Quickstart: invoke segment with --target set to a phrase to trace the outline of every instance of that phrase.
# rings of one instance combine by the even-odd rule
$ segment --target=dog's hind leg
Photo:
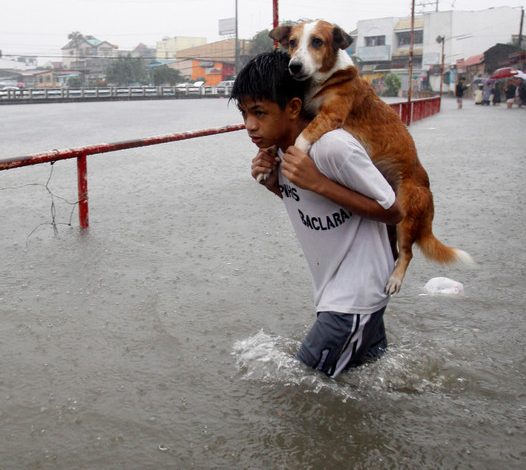
[[[415,237],[414,222],[407,216],[397,225],[398,257],[397,261],[396,259],[395,267],[385,287],[385,292],[390,295],[397,294],[400,290],[405,274],[413,256],[412,247],[415,241]]]
[[[385,292],[390,295],[397,294],[400,290],[405,274],[413,256],[412,248],[415,242],[420,238],[423,226],[427,223],[431,224],[434,210],[431,192],[424,186],[414,186],[413,182],[400,184],[397,193],[397,198],[404,213],[402,221],[397,225],[396,230],[399,254],[395,264],[395,267],[385,287]]]

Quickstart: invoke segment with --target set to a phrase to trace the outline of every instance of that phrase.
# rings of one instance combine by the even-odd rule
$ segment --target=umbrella
[[[524,78],[521,76],[526,75],[526,74],[510,67],[505,67],[497,69],[493,74],[492,74],[490,78],[495,79],[514,78],[515,77]]]

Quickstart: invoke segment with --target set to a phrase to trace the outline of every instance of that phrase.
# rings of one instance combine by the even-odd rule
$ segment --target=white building
[[[72,35],[68,43],[62,48],[62,60],[65,68],[70,69],[86,69],[88,62],[93,62],[97,59],[103,59],[116,57],[118,47],[106,41],[102,41],[90,35],[85,36],[79,33]]]
[[[162,40],[157,42],[156,47],[156,59],[176,59],[177,52],[181,50],[199,46],[206,44],[207,39],[203,37],[192,37],[179,36],[175,37],[167,37]]]
[[[497,43],[509,43],[520,30],[521,8],[499,7],[476,11],[449,11],[425,13],[416,17],[414,27],[415,32],[413,66],[413,78],[416,89],[429,74],[429,85],[435,91],[439,90],[440,76],[438,69],[441,63],[441,43],[437,41],[437,37],[444,36],[444,70],[448,71],[460,60],[482,53]],[[359,21],[357,25],[358,32],[356,56],[362,67],[362,73],[373,80],[387,71],[392,71],[402,78],[402,89],[407,89],[407,66],[409,50],[407,39],[410,32],[410,18],[382,18]],[[443,90],[448,90],[447,84]]]

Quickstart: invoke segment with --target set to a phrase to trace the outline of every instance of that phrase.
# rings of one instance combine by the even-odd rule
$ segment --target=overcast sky
[[[205,37],[210,41],[221,40],[218,31],[218,20],[235,16],[235,0],[26,0],[20,1],[10,0],[2,3],[0,18],[0,49],[5,54],[20,54],[49,56],[48,60],[57,60],[56,56],[60,56],[60,48],[66,44],[68,33],[76,31],[108,41],[124,49],[131,49],[141,42],[152,46],[165,36],[194,36]],[[279,19],[322,18],[334,22],[349,31],[355,28],[357,21],[364,19],[397,16],[410,16],[412,0],[279,0]],[[272,0],[238,0],[239,38],[251,38],[256,32],[272,27]],[[478,10],[501,6],[521,7],[525,5],[525,0],[449,0],[439,2],[439,10]],[[417,12],[423,10],[418,4],[431,3],[431,0],[415,0]],[[426,7],[428,11],[435,7]]]

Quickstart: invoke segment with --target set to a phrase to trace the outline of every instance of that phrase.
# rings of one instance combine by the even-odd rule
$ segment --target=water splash
[[[261,330],[253,336],[234,342],[232,355],[236,358],[236,364],[242,379],[259,381],[269,384],[281,384],[285,386],[298,386],[303,388],[304,393],[313,393],[318,394],[321,390],[329,391],[343,398],[344,401],[355,398],[352,390],[340,386],[338,382],[306,367],[295,358],[295,353],[301,344],[296,340],[268,334]]]
[[[458,377],[454,377],[443,368],[443,364],[435,357],[431,356],[426,347],[418,343],[397,345],[392,345],[381,360],[359,367],[341,375],[335,380],[327,377],[302,365],[295,357],[295,353],[299,347],[298,341],[258,331],[254,336],[234,342],[232,354],[241,378],[245,380],[252,380],[270,384],[281,384],[285,386],[298,386],[303,388],[305,393],[318,393],[325,391],[340,397],[345,401],[349,399],[357,400],[368,399],[373,396],[422,394],[429,392],[434,393],[453,389],[458,383]]]

